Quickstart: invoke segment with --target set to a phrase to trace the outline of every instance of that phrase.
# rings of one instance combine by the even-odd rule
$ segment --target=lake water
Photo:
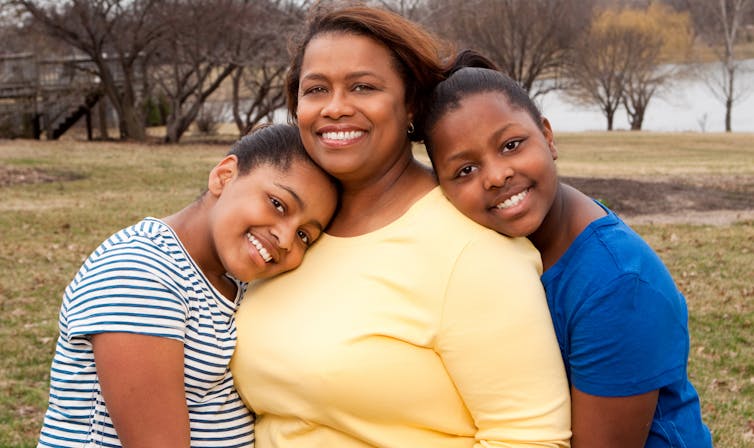
[[[690,78],[673,81],[667,85],[666,89],[653,97],[646,112],[642,129],[652,131],[695,131],[720,132],[724,131],[725,108],[723,103],[717,99],[704,81]],[[537,99],[543,113],[550,121],[554,131],[585,131],[606,129],[606,119],[599,109],[582,106],[572,103],[560,92],[550,92]],[[734,104],[732,112],[732,132],[754,132],[754,59],[742,61],[742,67],[737,74],[736,85],[744,97]],[[621,107],[616,113],[614,120],[614,130],[628,130],[630,126],[625,112]],[[706,70],[711,70],[712,66],[706,66]]]

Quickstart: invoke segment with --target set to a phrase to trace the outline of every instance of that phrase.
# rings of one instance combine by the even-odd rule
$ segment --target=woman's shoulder
[[[500,257],[517,253],[539,261],[539,254],[529,240],[525,238],[511,238],[500,234],[475,222],[456,209],[443,194],[441,190],[438,188],[433,190],[424,198],[420,215],[421,227],[428,238],[435,240],[437,244],[443,244],[457,247],[459,251],[481,257],[485,256]]]

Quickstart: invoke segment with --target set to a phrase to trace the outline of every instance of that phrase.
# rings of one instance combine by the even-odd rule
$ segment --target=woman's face
[[[410,155],[410,143],[406,135],[410,116],[406,107],[404,83],[395,68],[395,62],[388,48],[371,38],[359,35],[342,33],[326,33],[317,36],[309,42],[303,57],[298,95],[297,118],[304,146],[313,159],[328,172],[345,183],[362,182],[380,178],[403,158]]]

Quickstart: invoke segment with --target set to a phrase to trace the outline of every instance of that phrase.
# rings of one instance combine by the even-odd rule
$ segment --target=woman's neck
[[[344,182],[340,208],[338,213],[329,226],[327,233],[335,236],[346,237],[362,235],[381,228],[399,218],[420,198],[437,185],[430,169],[416,160],[411,156],[391,171],[371,182],[350,183]]]

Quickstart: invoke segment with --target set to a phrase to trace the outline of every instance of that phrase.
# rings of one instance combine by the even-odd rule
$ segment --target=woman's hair
[[[407,109],[414,114],[414,121],[422,116],[425,101],[434,86],[443,79],[445,71],[442,60],[445,43],[437,39],[418,24],[390,11],[361,5],[330,8],[321,5],[313,10],[302,33],[291,41],[290,52],[292,56],[286,80],[287,103],[290,115],[295,118],[298,104],[298,91],[300,82],[302,63],[305,51],[310,41],[321,34],[330,33],[354,34],[371,38],[385,46],[392,54],[395,67],[405,85]],[[415,141],[421,140],[421,136],[413,132],[409,137]]]
[[[419,124],[425,137],[424,144],[432,161],[432,142],[429,136],[431,131],[445,114],[459,107],[462,100],[470,95],[487,92],[497,92],[504,95],[512,107],[526,111],[540,128],[544,131],[541,113],[526,91],[514,80],[498,70],[493,63],[483,56],[471,50],[467,50],[458,54],[454,63],[448,71],[448,77],[437,85],[428,100],[426,106],[426,112]]]
[[[317,166],[304,149],[298,128],[289,124],[264,124],[255,127],[250,132],[235,143],[231,148],[227,155],[235,155],[238,160],[239,175],[245,175],[252,169],[262,165],[270,165],[286,172],[294,161],[303,161],[312,165]]]

